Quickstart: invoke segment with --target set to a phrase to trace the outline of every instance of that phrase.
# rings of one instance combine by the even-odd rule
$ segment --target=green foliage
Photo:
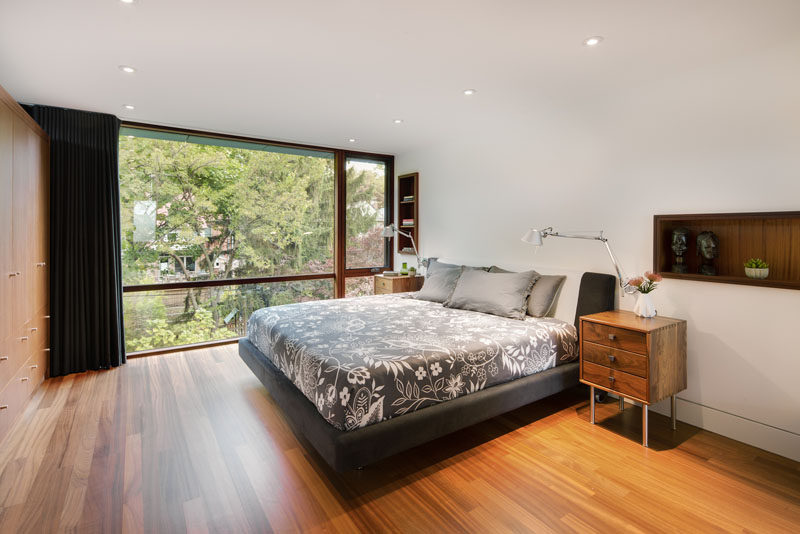
[[[747,268],[751,268],[764,269],[770,267],[767,263],[759,258],[751,258],[745,262],[744,265]]]
[[[333,159],[154,139],[122,136],[120,140],[120,182],[123,276],[125,285],[178,280],[198,280],[308,273],[329,273],[333,271],[334,177]],[[124,302],[127,349],[133,351],[243,335],[248,314],[260,307],[333,297],[330,279],[306,282],[160,291],[151,293],[127,293]],[[348,262],[369,261],[378,249],[382,265],[383,240],[373,212],[363,209],[367,203],[383,204],[384,180],[379,173],[348,168]],[[134,207],[140,201],[156,203],[155,234],[137,233],[146,240],[135,240]],[[169,272],[160,272],[160,258],[169,258]],[[193,258],[195,269],[191,269],[185,258]]]

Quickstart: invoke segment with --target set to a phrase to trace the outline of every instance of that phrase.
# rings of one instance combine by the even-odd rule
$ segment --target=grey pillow
[[[559,291],[566,279],[565,275],[540,275],[532,289],[528,302],[528,315],[536,317],[545,317],[550,313]],[[509,273],[510,271],[505,270],[496,266],[492,266],[489,271],[491,273]]]
[[[426,272],[426,277],[430,276],[433,273],[440,269],[457,268],[461,267],[459,265],[451,264],[440,262],[435,258],[430,258],[429,261]]]
[[[566,278],[564,275],[541,275],[532,289],[528,302],[528,314],[535,317],[545,317],[549,315],[554,304],[557,296]]]
[[[533,286],[539,276],[534,270],[521,273],[491,273],[481,270],[464,270],[459,278],[451,296],[444,304],[448,307],[476,311],[521,320],[525,318],[527,300]]]
[[[477,267],[462,265],[451,264],[438,261],[438,258],[429,258],[429,262],[427,267],[426,278],[432,271],[434,272],[440,268],[445,267],[447,268],[462,267],[466,270],[476,270],[489,271],[490,267]]]
[[[438,263],[437,267],[431,271],[430,266],[422,287],[415,297],[417,299],[443,303],[450,297],[462,272],[462,267],[458,266]]]

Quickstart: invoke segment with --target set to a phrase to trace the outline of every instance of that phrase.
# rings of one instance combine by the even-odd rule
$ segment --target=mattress
[[[521,321],[476,312],[447,308],[437,303],[413,299],[413,294],[394,294],[301,303],[260,309],[252,314],[248,322],[248,338],[315,406],[324,419],[338,430],[352,430],[418,410],[560,365],[577,359],[577,337],[574,325],[552,318],[527,318]]]

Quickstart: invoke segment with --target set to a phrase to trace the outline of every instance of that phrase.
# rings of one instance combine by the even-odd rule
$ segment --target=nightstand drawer
[[[637,354],[586,341],[582,348],[583,352],[582,356],[584,360],[645,378],[647,377],[648,363],[647,357]]]
[[[582,332],[583,340],[603,345],[641,354],[647,354],[647,343],[646,334],[642,332],[609,326],[588,321],[582,321]]]
[[[384,277],[378,276],[374,276],[375,284],[374,290],[375,294],[385,294],[392,293],[392,282]]]
[[[647,384],[647,380],[630,374],[592,363],[584,361],[582,365],[582,379],[586,381],[601,387],[626,396],[646,401],[648,400],[647,393],[648,389]]]

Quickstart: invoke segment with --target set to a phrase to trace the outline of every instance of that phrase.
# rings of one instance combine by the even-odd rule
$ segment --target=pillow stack
[[[566,277],[542,275],[533,270],[519,273],[507,271],[493,265],[490,269],[449,264],[431,258],[423,286],[416,296],[418,299],[442,303],[447,307],[481,312],[515,319],[524,320],[526,313],[535,317],[544,317],[550,312],[557,295]]]

